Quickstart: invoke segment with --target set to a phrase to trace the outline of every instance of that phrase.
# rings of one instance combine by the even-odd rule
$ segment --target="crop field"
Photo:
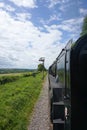
[[[36,73],[24,73],[23,75],[23,73],[19,75],[8,75],[10,76],[4,75],[0,76],[0,130],[27,130],[27,128],[29,124],[30,117],[32,116],[32,112],[35,104],[37,100],[43,85],[42,84],[43,82],[42,77],[42,73],[34,74]],[[46,76],[46,73],[45,74]]]

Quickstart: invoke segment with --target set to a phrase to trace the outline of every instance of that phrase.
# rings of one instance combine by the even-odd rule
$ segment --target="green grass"
[[[39,95],[42,87],[42,73],[40,73],[35,76],[26,77],[22,77],[17,80],[14,82],[7,83],[3,85],[0,85],[0,130],[27,130],[27,127],[29,123],[29,120],[31,116],[32,111]]]

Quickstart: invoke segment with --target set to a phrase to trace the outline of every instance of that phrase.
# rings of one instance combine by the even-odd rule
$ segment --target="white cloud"
[[[18,19],[20,21],[26,21],[27,19],[31,19],[31,14],[29,13],[16,13],[16,19]]]
[[[79,4],[77,3],[79,2],[75,1],[76,2],[68,0],[63,0],[65,1],[61,3],[59,7],[60,11],[64,12],[65,14],[65,10],[66,11],[70,8],[71,11],[73,9],[71,8],[75,9],[72,7],[76,7],[74,6]]]
[[[61,14],[60,13],[56,15],[56,14],[50,16],[49,21],[48,19],[47,23],[51,23],[49,22],[56,20],[61,20]]]
[[[59,5],[64,4],[70,1],[71,0],[48,0],[50,3],[49,8],[51,8],[58,4],[61,4]]]
[[[59,52],[57,51],[62,49],[63,43],[60,47],[60,41],[62,37],[62,33],[55,27],[57,26],[49,26],[51,27],[45,26],[45,28],[47,31],[48,32],[44,32],[40,30],[40,29],[36,27],[29,21],[19,21],[14,19],[6,12],[2,10],[0,12],[0,17],[3,19],[0,19],[0,40],[0,57],[5,57],[5,61],[7,60],[8,62],[4,62],[4,58],[1,62],[6,63],[6,66],[9,62],[9,67],[14,66],[12,67],[29,68],[37,68],[39,61],[38,61],[40,57],[44,56],[46,60],[45,64],[47,68],[56,57]],[[54,51],[55,53],[55,54],[53,53]]]
[[[66,38],[69,33],[70,38],[72,38],[72,37],[76,39],[79,35],[81,31],[82,21],[83,23],[83,17],[81,18],[77,17],[79,18],[75,18],[62,21],[60,24],[57,24],[53,26],[53,24],[51,27],[52,30],[53,28],[52,27],[54,27],[58,30],[61,30],[61,32],[65,31],[66,33]],[[47,25],[47,21],[41,21],[44,26],[45,22]],[[49,21],[49,20],[48,19],[48,21]]]
[[[87,9],[81,8],[80,8],[79,12],[84,15],[87,15]]]
[[[52,15],[49,16],[51,17],[47,20],[40,19],[40,21],[44,26],[44,24],[48,24],[54,21],[58,21],[62,20],[61,13],[56,14],[56,13]]]
[[[42,27],[37,27],[30,21],[29,20],[31,17],[31,15],[32,14],[23,12],[24,13],[16,13],[16,18],[13,16],[12,16],[7,12],[1,9],[0,10],[0,18],[1,16],[0,23],[0,67],[7,66],[7,67],[30,68],[37,68],[37,66],[39,63],[39,61],[38,61],[40,57],[45,57],[45,66],[48,67],[49,67],[56,58],[66,43],[61,43],[61,41],[63,37],[63,31],[70,32],[68,33],[74,34],[79,33],[80,26],[82,21],[82,18],[81,18],[66,20],[61,23],[57,25],[51,25],[49,26],[44,22]],[[58,19],[56,15],[52,15],[54,16],[50,16],[49,22]],[[13,0],[13,2],[19,6],[22,6],[23,2],[22,4],[21,1]],[[35,3],[30,5],[28,5],[31,9],[31,7],[36,7]],[[9,10],[13,11],[12,10],[9,6],[8,9]],[[0,6],[3,6],[4,8],[4,4],[1,4]],[[65,2],[65,0],[64,1],[61,2]],[[26,6],[28,6],[27,5],[23,5]],[[29,18],[28,19],[28,20],[25,19]],[[52,0],[50,1],[53,2]],[[25,1],[28,2],[30,1]]]
[[[75,37],[79,36],[79,35],[81,31],[81,27],[83,20],[83,18],[74,18],[76,19],[71,19],[63,21],[60,25],[56,26],[59,27],[57,28],[63,30],[67,32],[71,33],[71,35]]]
[[[10,12],[15,11],[15,9],[9,5],[5,5],[4,7],[5,7],[7,11],[12,11]]]
[[[15,11],[15,9],[9,5],[3,4],[5,3],[0,2],[0,8],[2,8],[8,11],[12,11],[10,12]]]
[[[29,7],[29,8],[33,8],[37,7],[35,3],[36,3],[36,0],[9,0],[18,6]]]
[[[50,3],[49,8],[51,8],[55,6],[56,4],[60,3],[60,0],[59,1],[57,0],[50,0]]]
[[[4,3],[0,2],[0,8],[4,7]]]

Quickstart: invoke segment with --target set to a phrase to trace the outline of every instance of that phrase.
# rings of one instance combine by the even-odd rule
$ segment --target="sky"
[[[20,68],[33,69],[37,69],[38,65],[38,64],[42,63],[38,60],[42,57],[46,58],[45,59],[45,67],[48,68],[53,62],[57,57],[61,51],[65,46],[70,39],[74,39],[72,40],[75,41],[79,38],[81,31],[82,26],[84,17],[87,15],[87,0],[0,0],[0,68]]]

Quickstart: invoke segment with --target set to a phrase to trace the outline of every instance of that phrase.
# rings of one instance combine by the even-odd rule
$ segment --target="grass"
[[[42,88],[42,74],[40,73],[35,76],[26,77],[22,77],[17,80],[13,82],[7,83],[3,85],[0,85],[0,130],[27,130],[27,128],[32,111],[34,107],[35,103],[37,100],[39,95]]]

